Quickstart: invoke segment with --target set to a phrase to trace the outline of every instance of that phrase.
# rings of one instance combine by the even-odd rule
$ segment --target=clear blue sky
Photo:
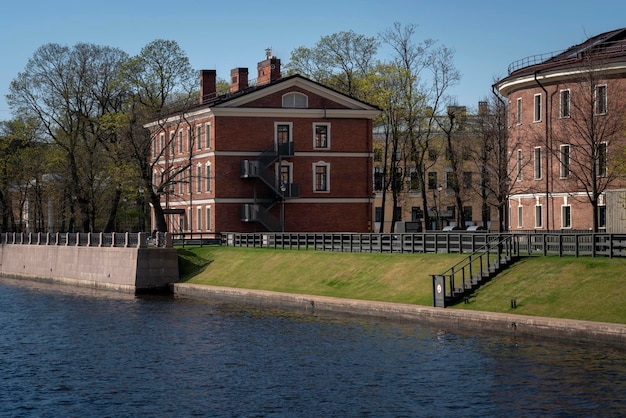
[[[588,0],[575,0],[568,2],[553,0],[514,2],[499,1],[347,0],[319,0],[308,2],[280,0],[251,1],[131,0],[88,1],[64,0],[35,0],[28,2],[6,2],[0,9],[0,121],[12,118],[5,99],[10,84],[39,46],[49,43],[57,43],[70,46],[82,42],[117,47],[132,55],[137,54],[143,46],[156,39],[176,40],[188,56],[195,69],[216,69],[220,78],[228,79],[232,67],[248,67],[254,79],[257,62],[262,60],[267,46],[284,63],[288,62],[292,50],[299,46],[312,47],[322,36],[349,30],[368,36],[374,36],[392,26],[394,22],[418,24],[416,40],[431,38],[455,51],[455,64],[462,76],[461,82],[450,91],[460,105],[475,107],[478,101],[488,95],[493,79],[505,76],[508,63],[532,55],[561,50],[581,42],[590,36],[626,26],[626,2],[622,0],[607,0],[596,3]],[[379,58],[389,58],[382,49]]]

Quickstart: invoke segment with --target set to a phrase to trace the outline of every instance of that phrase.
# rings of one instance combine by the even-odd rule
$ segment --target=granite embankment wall
[[[626,325],[562,319],[462,310],[450,308],[436,308],[416,305],[347,299],[223,287],[177,283],[172,285],[173,294],[179,297],[202,298],[219,301],[269,308],[285,309],[314,314],[344,314],[414,322],[450,330],[476,331],[523,337],[546,338],[582,343],[597,343],[619,347],[626,347]]]
[[[144,246],[126,247],[77,246],[12,244],[3,243],[0,247],[0,275],[8,277],[44,281],[133,293],[138,293],[163,289],[168,289],[168,284],[178,280],[178,262],[177,253],[174,248],[151,248]]]

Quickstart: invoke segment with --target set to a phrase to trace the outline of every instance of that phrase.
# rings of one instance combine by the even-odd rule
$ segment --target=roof
[[[626,61],[626,28],[622,28],[600,34],[590,38],[580,44],[572,46],[565,50],[561,51],[536,55],[528,57],[515,61],[508,66],[508,76],[498,82],[500,84],[508,80],[534,74],[540,71],[565,70],[569,68],[575,68],[580,66],[583,59],[591,58],[592,60],[607,64]]]

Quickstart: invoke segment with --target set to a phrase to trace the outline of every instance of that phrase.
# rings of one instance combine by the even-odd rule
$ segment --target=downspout
[[[499,219],[501,226],[498,230],[509,231],[509,213],[510,203],[509,201],[510,187],[507,192],[506,206],[501,214],[504,219]],[[506,157],[508,150],[508,125],[507,127],[507,142],[506,146],[504,150],[500,146],[500,153],[504,152],[504,158],[498,163],[498,168],[501,169],[502,165],[507,158]],[[492,93],[501,104],[507,109],[507,104],[500,96],[496,91],[495,84],[492,84]],[[499,172],[500,181],[503,181],[503,176]],[[508,169],[507,167],[504,174],[507,176]],[[502,187],[500,184],[498,187]],[[504,222],[504,225],[501,223]],[[507,164],[508,167],[508,161]]]
[[[548,104],[548,92],[544,86],[538,79],[537,76],[539,70],[534,71],[534,80],[540,87],[544,91],[546,99],[545,102],[545,127],[546,149],[546,174],[545,172],[546,180],[545,185],[546,189],[545,193],[546,197],[546,231],[550,230],[550,224],[549,195],[550,197],[549,181],[550,173],[549,156],[551,153],[551,145],[549,135],[549,122],[548,115],[549,117]]]

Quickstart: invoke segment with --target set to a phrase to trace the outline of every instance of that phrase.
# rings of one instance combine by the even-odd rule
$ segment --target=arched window
[[[283,95],[282,102],[282,106],[285,108],[308,108],[308,97],[301,93],[294,92]]]

